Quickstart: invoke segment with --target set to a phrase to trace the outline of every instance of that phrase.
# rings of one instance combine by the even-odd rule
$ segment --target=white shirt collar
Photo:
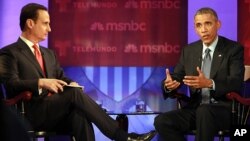
[[[34,53],[34,48],[32,47],[34,44],[34,43],[25,38],[26,37],[20,36],[21,40],[22,40],[26,43],[33,53]],[[39,48],[39,44],[36,44],[38,46]]]
[[[203,42],[203,47],[202,56],[206,55],[205,54],[205,51],[208,47],[210,49],[210,53],[212,57],[214,52],[214,51],[218,42],[218,35],[215,40],[212,42],[210,46],[206,46]]]

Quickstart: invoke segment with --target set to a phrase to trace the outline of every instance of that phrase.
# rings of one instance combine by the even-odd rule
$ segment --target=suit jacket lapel
[[[198,74],[196,67],[199,67],[201,70],[202,58],[202,49],[203,47],[202,42],[197,42],[199,43],[195,44],[194,50],[195,48],[193,56],[194,57],[193,61],[194,59],[194,67],[193,72],[194,70],[193,74],[196,75]]]
[[[18,40],[18,44],[20,45],[18,45],[20,49],[20,51],[31,63],[32,64],[33,64],[41,75],[41,76],[45,76],[43,74],[43,72],[41,68],[34,55],[28,46],[19,38]]]
[[[210,78],[213,78],[218,70],[221,63],[224,57],[224,54],[222,50],[223,50],[223,42],[219,36],[219,39],[214,52],[213,57],[212,64],[211,68],[212,68],[210,72]]]
[[[47,77],[49,76],[48,65],[49,60],[50,62],[48,55],[47,57],[46,50],[45,52],[43,48],[39,48],[42,50],[40,50],[42,54],[44,66],[45,72]]]
[[[200,43],[196,48],[197,48],[195,55],[196,55],[196,58],[198,58],[197,61],[197,67],[198,65],[201,70],[202,60],[202,52],[203,46],[201,42]],[[196,68],[195,70],[197,71]]]

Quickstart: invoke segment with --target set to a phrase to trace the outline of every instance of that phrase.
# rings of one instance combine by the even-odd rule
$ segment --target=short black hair
[[[46,10],[47,12],[47,8],[45,6],[35,3],[30,3],[26,5],[22,8],[20,15],[20,27],[23,32],[24,30],[27,19],[33,19],[35,22],[38,17],[38,12],[36,11],[41,10]]]
[[[216,12],[216,11],[209,7],[202,7],[204,8],[200,8],[199,11],[198,9],[194,17],[198,16],[196,15],[205,14],[210,14],[214,16],[216,20],[218,20],[218,16]]]

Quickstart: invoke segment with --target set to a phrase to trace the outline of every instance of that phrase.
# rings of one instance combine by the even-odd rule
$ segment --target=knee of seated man
[[[72,87],[64,89],[65,92],[71,93],[82,94],[83,92],[84,91],[80,88],[76,88],[74,87],[70,88]]]
[[[83,95],[83,93],[82,89],[78,88],[66,88],[65,90],[64,88],[63,94],[64,92],[65,96],[73,97],[77,97],[81,95]]]
[[[159,116],[156,116],[154,121],[154,125],[156,128],[157,129],[161,128],[162,127],[167,127],[165,126],[171,127],[175,125],[173,120],[172,120],[171,116],[161,115],[157,115]]]

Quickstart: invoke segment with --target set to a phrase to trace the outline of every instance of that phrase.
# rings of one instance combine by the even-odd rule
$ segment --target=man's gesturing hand
[[[166,78],[164,82],[164,84],[165,88],[166,88],[171,91],[177,88],[180,84],[181,83],[175,80],[172,80],[172,78],[170,74],[168,69],[166,69]]]
[[[184,84],[186,84],[188,86],[195,88],[207,88],[211,87],[213,83],[211,79],[206,78],[203,73],[200,69],[201,68],[197,67],[198,76],[185,76],[183,80]]]

